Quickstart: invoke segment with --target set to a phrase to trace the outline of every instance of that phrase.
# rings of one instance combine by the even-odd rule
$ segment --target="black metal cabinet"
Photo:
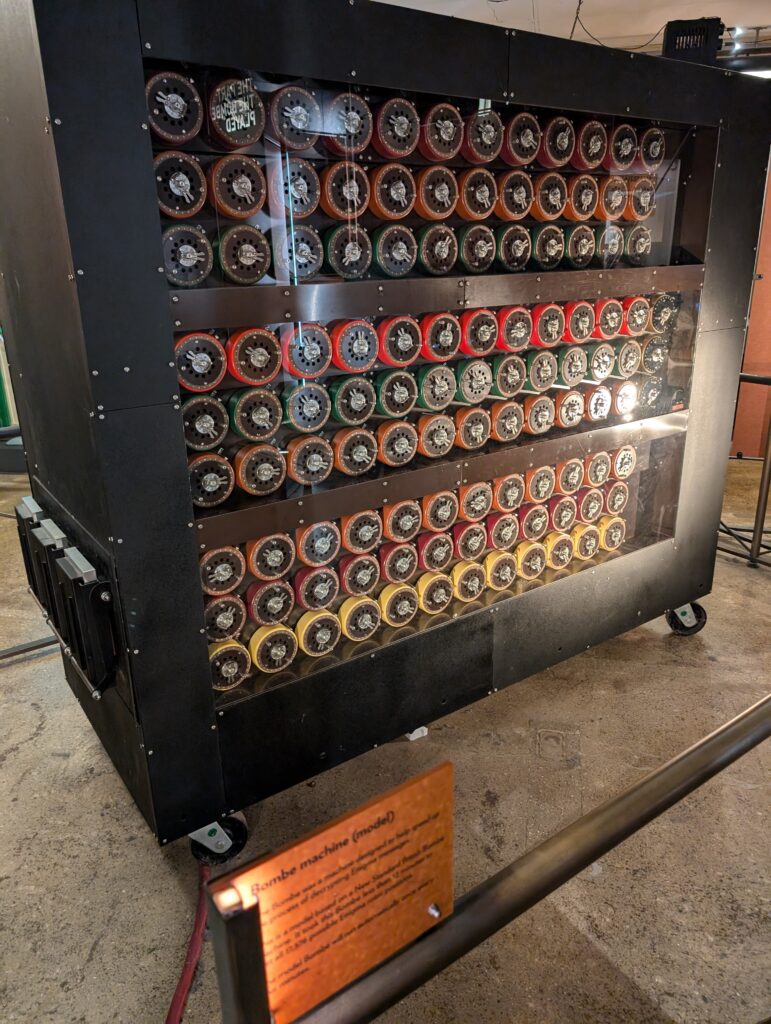
[[[72,657],[64,657],[68,681],[158,839],[162,843],[332,766],[710,590],[715,540],[767,167],[770,117],[766,88],[739,75],[379,5],[341,0],[240,1],[216,8],[202,0],[118,0],[108,5],[17,0],[3,10],[0,73],[2,314],[34,497],[98,571],[113,597],[114,679],[94,701]],[[164,275],[144,89],[145,61],[242,68],[388,90],[484,99],[502,111],[522,106],[660,122],[682,140],[670,266],[440,278],[169,290]],[[191,501],[172,341],[175,331],[369,314],[666,292],[687,293],[696,345],[688,408],[517,446],[268,504],[244,502],[198,516]],[[632,442],[639,444],[659,477],[676,462],[674,501],[661,500],[661,535],[637,550],[466,615],[276,686],[214,699],[208,664],[197,556],[203,550],[407,496],[411,497]]]

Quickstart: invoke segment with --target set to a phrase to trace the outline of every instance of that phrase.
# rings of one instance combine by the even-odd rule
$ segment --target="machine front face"
[[[204,2],[147,4],[127,5],[108,51],[77,74],[103,78],[97,103],[114,112],[96,141],[79,122],[55,140],[74,261],[87,273],[80,296],[85,354],[111,528],[97,538],[116,587],[119,623],[130,639],[118,670],[155,755],[147,764],[159,834],[163,839],[280,789],[453,710],[706,591],[711,578],[714,522],[722,479],[711,450],[725,441],[741,344],[735,314],[742,297],[709,282],[710,258],[726,277],[725,174],[733,161],[718,122],[733,83],[702,68],[675,69],[684,88],[674,95],[672,65],[565,43],[377,5],[294,2],[264,9],[259,40],[235,31],[253,5],[232,4],[216,23]],[[58,44],[78,19],[52,23],[38,11],[44,70],[64,125],[82,97],[82,83]],[[129,216],[143,255],[105,246],[106,220]],[[458,54],[455,70],[412,58],[428,36]],[[103,199],[99,223],[83,218],[89,187]],[[179,772],[207,780],[192,808]],[[140,494],[155,523],[146,531],[135,514]],[[546,75],[556,60],[572,67],[570,82]],[[82,172],[99,141],[99,180]],[[57,495],[56,481],[36,482],[38,500]],[[183,707],[190,749],[172,721]],[[78,541],[78,508],[67,525]],[[98,330],[111,314],[116,334]]]

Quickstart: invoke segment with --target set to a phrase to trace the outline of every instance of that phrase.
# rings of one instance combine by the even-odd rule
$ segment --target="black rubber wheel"
[[[696,617],[696,623],[691,626],[685,626],[674,610],[668,610],[665,614],[666,621],[673,633],[680,636],[690,636],[697,633],[703,629],[707,620],[707,612],[701,605],[695,602],[691,602],[691,607]]]
[[[246,844],[248,837],[248,829],[245,817],[241,814],[234,814],[221,819],[218,824],[231,840],[231,847],[222,853],[215,852],[195,840],[190,840],[190,852],[196,860],[209,865],[219,865],[227,862],[239,854]]]

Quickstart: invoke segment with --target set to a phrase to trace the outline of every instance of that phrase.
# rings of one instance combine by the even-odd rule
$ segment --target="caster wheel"
[[[369,106],[361,96],[348,92],[343,92],[334,97],[324,108],[324,143],[329,152],[341,157],[361,154],[370,142],[373,130],[373,116]]]
[[[270,247],[264,233],[251,225],[244,224],[231,227],[224,231],[220,237],[216,247],[218,263],[225,278],[232,283],[240,285],[250,285],[258,283],[268,271],[271,263]]]
[[[236,484],[248,494],[257,497],[262,497],[273,493],[280,488],[286,477],[286,463],[283,454],[271,444],[246,445],[238,450],[233,459],[233,466]]]
[[[690,636],[702,630],[707,620],[707,612],[700,604],[693,602],[676,609],[666,611],[665,616],[667,623],[674,634],[681,636]]]
[[[183,424],[186,444],[193,451],[208,451],[218,448],[225,438],[229,427],[227,410],[221,401],[209,395],[198,395],[185,400],[182,405]]]
[[[230,428],[243,439],[252,442],[268,441],[273,438],[281,425],[283,411],[281,403],[274,393],[264,388],[250,388],[231,393],[228,402]],[[194,401],[203,401],[202,397]]]
[[[247,622],[247,608],[243,601],[233,593],[219,597],[211,598],[206,604],[204,611],[205,629],[205,635],[207,640],[212,643],[217,643],[238,638]]]
[[[566,261],[572,269],[583,269],[588,267],[595,255],[596,247],[595,233],[589,225],[581,224],[567,230],[565,234],[565,243],[566,249],[565,253]]]
[[[237,220],[246,220],[258,213],[265,201],[267,189],[264,174],[259,164],[251,156],[231,155],[218,160],[209,170],[210,195],[212,204],[218,212],[224,216]]]
[[[213,596],[220,596],[231,592],[240,586],[246,574],[246,560],[237,547],[222,547],[207,552],[200,558],[199,565],[202,589],[205,594]]]
[[[146,98],[148,109],[148,122],[153,133],[165,142],[178,145],[191,141],[201,129],[204,113],[200,95],[190,79],[172,71],[165,71],[152,76],[146,83]]]
[[[521,225],[515,224],[497,228],[495,232],[496,244],[496,259],[507,272],[518,272],[524,270],[532,255],[532,244],[530,234],[527,228]]]
[[[553,224],[548,224],[534,229],[532,236],[532,259],[537,268],[548,271],[557,267],[564,256],[565,250],[565,237],[562,228]]]
[[[170,284],[180,287],[198,287],[207,278],[213,267],[214,253],[211,245],[202,227],[177,225],[166,230],[162,236],[162,245],[165,275]]]
[[[587,174],[583,174],[572,179],[568,186],[567,201],[565,216],[569,219],[575,221],[585,221],[594,216],[599,200],[599,188],[596,178]]]
[[[272,138],[288,150],[299,151],[314,147],[318,139],[318,134],[322,127],[322,117],[320,108],[314,96],[310,92],[299,86],[290,85],[273,92],[269,108],[268,133]]]
[[[245,819],[242,814],[228,816],[218,821],[218,827],[230,838],[231,845],[221,853],[212,850],[195,840],[190,839],[190,850],[192,855],[197,861],[212,866],[221,865],[235,857],[244,849],[248,838],[248,830]]]
[[[207,105],[208,114],[207,131],[212,140],[221,148],[229,150],[245,148],[259,141],[265,126],[265,109],[255,81],[248,77],[220,79],[208,92]]]
[[[285,160],[270,176],[270,186],[271,196],[275,205],[282,208],[295,220],[304,220],[316,211],[320,200],[321,186],[317,172],[311,163],[299,157],[292,157]]]
[[[372,212],[381,220],[400,220],[411,213],[415,203],[417,194],[415,178],[410,170],[402,164],[388,163],[369,172],[369,205]]]
[[[368,554],[380,544],[383,532],[383,524],[380,514],[374,510],[366,510],[342,517],[340,526],[343,546],[353,555],[361,555]]]
[[[154,161],[158,202],[161,213],[174,219],[182,219],[194,216],[200,211],[206,201],[207,191],[206,178],[197,160],[187,154],[176,151],[169,151],[158,154]]]
[[[404,225],[393,224],[376,229],[373,234],[372,241],[374,262],[379,270],[388,277],[397,278],[403,277],[412,270],[417,259],[418,251],[417,241],[412,230]]]
[[[277,338],[273,332],[263,328],[252,328],[237,333],[231,336],[226,345],[227,369],[234,378],[242,383],[255,386],[268,384],[275,379],[281,368],[281,347]]]
[[[332,352],[332,361],[337,368],[349,373],[361,373],[371,369],[376,364],[378,353],[378,336],[372,325],[365,319],[337,321],[331,328]]]
[[[422,270],[431,275],[439,276],[449,273],[453,268],[458,257],[459,250],[458,241],[452,228],[445,225],[435,224],[421,228],[417,235],[418,247],[418,262]]]

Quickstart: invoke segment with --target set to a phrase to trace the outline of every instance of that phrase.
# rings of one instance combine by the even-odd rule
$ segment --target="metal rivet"
[[[290,293],[291,292],[287,289],[285,290],[284,290],[283,294],[285,297],[289,297]]]
[[[91,373],[92,376],[96,377],[99,375],[99,371],[97,370],[92,370]]]
[[[143,122],[141,125],[142,130],[145,130],[145,132],[148,128],[147,124]]]
[[[284,316],[286,320],[291,320],[291,313],[287,311],[288,312],[285,312]]]
[[[82,276],[84,275],[84,271],[81,269],[77,269],[76,272],[78,276]]]
[[[158,273],[164,273],[164,268],[161,266],[160,266],[156,268]],[[173,302],[176,297],[175,297],[172,300]]]
[[[181,321],[179,320],[175,320],[174,323],[175,327],[181,327]]]
[[[104,420],[105,418],[104,414],[99,414],[98,419],[100,420]]]
[[[176,296],[172,296],[171,301],[176,304],[177,303],[179,302],[179,297],[175,295]]]
[[[130,371],[130,367],[126,366],[123,369],[124,373],[129,373]]]
[[[62,123],[61,119],[55,117],[54,122],[57,126],[60,126]]]
[[[356,77],[356,70],[351,70],[350,75],[351,73],[351,77]]]
[[[150,50],[151,48],[151,44],[148,42],[147,41],[144,45],[146,49]]]

